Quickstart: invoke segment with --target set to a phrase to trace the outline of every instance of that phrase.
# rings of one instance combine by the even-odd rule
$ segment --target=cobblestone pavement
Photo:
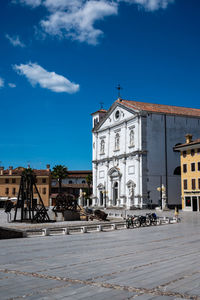
[[[7,300],[62,299],[93,299],[97,300],[104,299],[131,299],[142,300],[159,299],[163,300],[182,299],[200,299],[200,213],[181,213],[183,222],[176,224],[146,227],[137,229],[119,230],[107,232],[41,237],[34,237],[22,239],[0,240],[0,300]]]

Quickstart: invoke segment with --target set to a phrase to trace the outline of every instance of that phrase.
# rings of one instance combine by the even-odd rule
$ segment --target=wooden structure
[[[19,190],[17,202],[15,208],[14,221],[39,223],[48,222],[50,221],[50,220],[49,216],[45,207],[42,199],[36,185],[36,176],[31,168],[24,170],[21,175],[21,178]],[[33,195],[33,189],[36,194],[37,194],[39,201],[37,202],[34,200]],[[19,221],[18,219],[17,221],[17,213],[19,209],[21,214]]]

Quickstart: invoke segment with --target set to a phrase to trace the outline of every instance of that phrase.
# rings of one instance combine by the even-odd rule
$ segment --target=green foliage
[[[90,187],[92,183],[93,180],[92,175],[92,174],[88,174],[86,177],[86,181],[88,186],[86,193],[87,196],[85,197],[89,198],[90,194],[91,194]]]
[[[34,175],[34,172],[32,168],[27,168],[23,170],[22,175],[28,177],[26,176],[33,175]]]
[[[28,179],[35,183],[36,181],[36,176],[32,168],[27,168],[23,170],[22,175],[24,177],[27,179]]]
[[[68,174],[67,176],[67,167],[66,167],[62,165],[57,165],[53,167],[52,173],[51,173],[53,178],[57,179],[59,184],[59,193],[61,193],[62,185],[62,180],[66,178],[67,178]]]
[[[61,180],[67,178],[67,167],[66,167],[62,165],[57,165],[53,167],[52,173],[52,177],[56,179]]]
[[[88,174],[86,177],[86,181],[89,187],[90,187],[90,186],[92,183],[93,177],[92,179],[92,174]]]

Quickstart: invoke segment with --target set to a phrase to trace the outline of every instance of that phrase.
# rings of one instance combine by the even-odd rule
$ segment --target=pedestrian
[[[175,206],[175,211],[174,215],[175,213],[175,218],[178,223],[178,219],[179,213],[178,206]]]

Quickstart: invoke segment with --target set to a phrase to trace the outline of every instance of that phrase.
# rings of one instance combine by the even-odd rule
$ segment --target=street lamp
[[[166,207],[166,198],[167,200],[166,193],[166,189],[164,185],[162,183],[162,186],[157,188],[157,191],[161,192],[162,204],[162,209],[163,211]]]
[[[85,206],[85,200],[86,192],[82,192],[81,190],[80,194],[80,198],[82,198],[83,202],[83,206]]]

